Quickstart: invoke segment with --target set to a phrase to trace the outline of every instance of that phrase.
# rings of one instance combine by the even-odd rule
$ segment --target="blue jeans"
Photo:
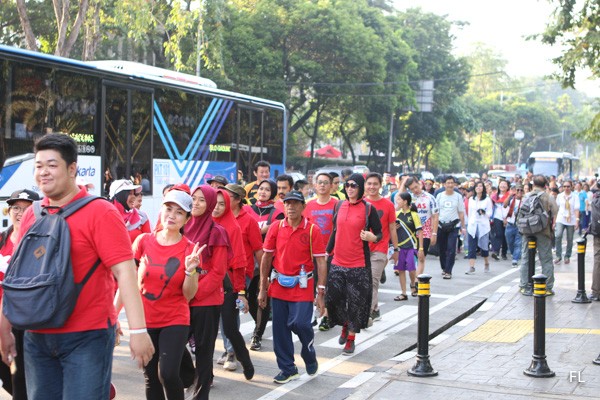
[[[518,230],[517,226],[514,224],[508,223],[505,230],[505,235],[509,250],[512,256],[512,260],[517,263],[521,258],[522,236]]]
[[[505,235],[505,229],[503,224],[503,220],[495,218],[491,227],[491,242],[492,252],[498,255],[507,256],[507,241]]]
[[[562,240],[565,229],[567,233],[566,246],[564,256],[565,259],[570,259],[572,251],[574,231],[574,225],[564,225],[560,223],[556,223],[555,232],[555,242],[556,256],[559,260],[563,258],[562,245]]]
[[[314,346],[314,332],[312,327],[313,301],[305,302],[290,302],[278,299],[272,298],[272,315],[273,345],[276,358],[279,369],[287,375],[295,373],[296,369],[294,357],[294,345],[292,339],[292,332],[298,336],[302,345],[301,352],[301,356],[307,366],[316,363],[316,354]]]
[[[26,331],[24,339],[25,368],[28,398],[32,400],[105,400],[109,398],[109,393],[115,336],[115,326],[105,329],[79,332],[55,334],[43,334]]]

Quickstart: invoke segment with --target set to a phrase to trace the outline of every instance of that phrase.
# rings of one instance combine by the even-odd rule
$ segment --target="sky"
[[[558,70],[550,60],[560,54],[560,49],[542,44],[538,41],[526,41],[525,36],[543,32],[554,8],[547,0],[398,0],[393,0],[397,10],[419,7],[425,11],[447,16],[450,21],[464,21],[470,24],[460,29],[454,28],[452,32],[456,37],[455,46],[455,55],[468,55],[474,43],[483,42],[493,49],[508,61],[506,71],[510,77],[535,77],[547,75]],[[600,96],[600,80],[585,79],[585,72],[578,72],[576,89],[583,91],[591,96]]]

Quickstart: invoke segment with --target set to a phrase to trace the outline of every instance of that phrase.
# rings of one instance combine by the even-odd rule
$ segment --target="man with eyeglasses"
[[[515,269],[518,266],[521,256],[522,237],[516,225],[516,218],[520,209],[522,199],[524,194],[523,185],[512,183],[510,190],[510,196],[503,202],[503,207],[508,210],[504,219],[505,235],[508,247],[512,257],[512,265]]]
[[[564,263],[569,264],[572,251],[574,231],[578,229],[579,221],[579,199],[572,191],[573,184],[571,180],[567,180],[562,183],[563,192],[558,194],[556,201],[558,206],[558,212],[555,218],[555,243],[556,255],[555,264],[560,264],[564,254]],[[563,255],[562,242],[563,236],[565,231],[567,235],[566,246]]]
[[[304,211],[304,215],[311,223],[315,224],[320,228],[320,232],[324,243],[328,244],[332,230],[334,210],[338,200],[331,196],[332,178],[328,173],[321,172],[315,177],[315,184],[316,196],[308,200]],[[330,328],[326,309],[319,325],[319,330],[327,332]],[[328,257],[327,261],[328,269],[331,262],[331,257]]]

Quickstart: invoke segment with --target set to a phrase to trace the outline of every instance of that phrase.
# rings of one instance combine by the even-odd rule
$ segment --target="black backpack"
[[[589,233],[595,236],[600,236],[600,190],[595,192],[591,201],[591,213],[590,218]]]
[[[522,235],[531,235],[539,233],[549,225],[550,217],[547,211],[542,206],[540,198],[544,192],[537,194],[532,192],[523,198],[516,220],[517,228]]]
[[[58,328],[62,327],[72,312],[82,288],[100,264],[99,258],[80,283],[75,283],[73,274],[70,254],[71,248],[70,229],[65,219],[92,201],[101,198],[96,196],[86,196],[62,207],[55,215],[43,210],[39,201],[33,203],[36,220],[23,237],[10,260],[3,283],[3,313],[14,327],[20,330]]]

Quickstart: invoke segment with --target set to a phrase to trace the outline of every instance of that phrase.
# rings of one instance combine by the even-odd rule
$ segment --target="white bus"
[[[163,186],[170,183],[185,183],[192,187],[203,183],[216,174],[223,175],[233,182],[237,181],[239,169],[247,180],[252,180],[253,165],[260,160],[270,161],[272,177],[285,172],[287,132],[287,112],[283,103],[217,89],[215,83],[207,79],[130,62],[82,62],[0,45],[0,201],[4,202],[13,191],[26,188],[38,191],[33,180],[33,143],[36,138],[50,132],[60,132],[72,136],[79,145],[78,176],[95,186],[95,194],[104,195],[105,174],[117,179],[136,177],[143,183],[144,193],[143,208],[154,222],[159,209]],[[2,229],[7,228],[8,220],[3,212]]]
[[[570,153],[564,152],[538,151],[536,152],[532,152],[527,161],[527,169],[534,174],[539,174],[547,176],[553,175],[557,177],[561,175],[566,178],[573,179],[574,175],[578,172],[578,158]]]

